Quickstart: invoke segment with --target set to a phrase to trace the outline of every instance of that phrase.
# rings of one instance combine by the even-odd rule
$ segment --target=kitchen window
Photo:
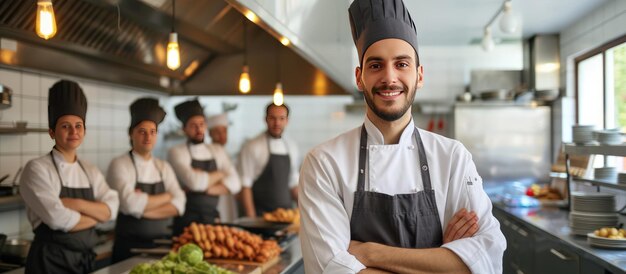
[[[626,131],[626,35],[614,41],[610,42],[575,59],[576,67],[576,97],[577,107],[576,120],[578,124],[594,125],[599,129],[611,129],[616,128],[621,129],[622,132]]]
[[[576,73],[576,123],[582,125],[594,125],[598,129],[618,129],[622,132],[626,132],[626,35],[589,52],[575,59]],[[620,157],[606,157],[610,159],[602,157],[597,157],[593,165],[597,167],[605,165],[616,166],[623,166],[626,170],[626,162]]]

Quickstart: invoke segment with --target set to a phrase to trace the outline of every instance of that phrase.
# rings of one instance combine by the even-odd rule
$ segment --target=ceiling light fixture
[[[54,12],[51,0],[38,0],[37,3],[36,28],[36,32],[38,36],[47,40],[55,35],[57,31],[56,21]]]
[[[243,34],[244,54],[243,59],[244,59],[242,72],[240,76],[239,83],[239,88],[240,92],[245,94],[251,91],[251,84],[249,74],[249,69],[247,63],[247,31],[246,27],[247,23],[245,19],[242,20],[243,24]]]
[[[177,70],[180,66],[180,53],[178,41],[178,37],[174,27],[175,23],[175,0],[172,0],[172,30],[169,36],[169,42],[167,46],[167,67],[173,70]]]
[[[491,29],[490,27],[486,27],[484,30],[484,35],[482,41],[482,46],[483,50],[487,51],[487,52],[491,51],[495,47],[495,43],[491,33]]]
[[[484,33],[482,43],[482,48],[486,51],[490,51],[494,49],[495,44],[491,29],[491,27],[498,16],[500,16],[499,26],[503,33],[515,33],[518,31],[520,24],[520,20],[519,16],[512,11],[512,0],[505,0],[501,7],[497,11],[494,15],[488,22],[484,28]]]

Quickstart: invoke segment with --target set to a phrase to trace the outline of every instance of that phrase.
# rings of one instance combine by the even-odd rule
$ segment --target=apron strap
[[[358,174],[358,178],[357,191],[364,191],[365,179],[365,166],[367,158],[367,134],[364,124],[361,129],[360,142],[359,165]]]
[[[418,146],[418,151],[420,168],[422,181],[424,188],[424,190],[430,190],[432,189],[429,172],[429,168],[425,151],[423,143],[419,132],[417,128],[418,127],[415,127],[413,135],[414,135]]]
[[[138,177],[138,171],[134,157],[132,154],[132,150],[129,151],[129,156],[133,164],[135,170],[136,176],[135,185],[137,181],[138,182],[139,182]],[[155,167],[159,173],[160,180],[163,181],[163,175],[161,170],[157,165],[155,160],[153,160],[153,163]]]
[[[61,187],[65,186],[64,185],[64,183],[59,171],[58,167],[53,155],[53,151],[51,150],[49,154],[51,158],[53,165],[54,166],[61,184]],[[83,165],[80,160],[77,159],[77,161],[79,165],[87,177],[90,188],[91,188],[92,184],[91,180]]]
[[[425,190],[431,190],[432,188],[430,177],[428,164],[423,143],[417,127],[415,127],[413,134],[417,143],[418,147],[418,151],[420,170],[423,185]],[[367,134],[364,124],[361,129],[360,142],[359,164],[358,175],[358,180],[357,191],[364,191],[365,183],[365,166],[367,158]]]

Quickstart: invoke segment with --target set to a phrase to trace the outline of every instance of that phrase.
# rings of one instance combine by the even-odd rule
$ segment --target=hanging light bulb
[[[519,24],[518,19],[513,13],[512,10],[512,4],[510,0],[509,1],[505,1],[503,7],[503,11],[499,24],[501,30],[506,33],[512,33],[516,32]]]
[[[281,105],[284,103],[284,99],[283,92],[282,83],[278,82],[274,91],[273,97],[273,101],[274,105],[280,106]]]
[[[54,12],[51,0],[38,0],[37,5],[36,28],[36,32],[38,36],[47,40],[55,35],[57,31],[56,22]]]
[[[169,38],[169,42],[167,46],[167,67],[171,69],[171,70],[175,70],[179,68],[180,66],[180,54],[177,36],[177,32],[171,32]]]
[[[171,69],[171,70],[175,70],[179,68],[181,63],[180,60],[180,51],[178,41],[178,36],[176,32],[174,27],[175,21],[175,5],[176,1],[174,0],[172,2],[172,28],[171,32],[169,36],[169,41],[167,45],[167,59],[166,63],[167,67]]]
[[[491,33],[490,27],[486,27],[484,31],[484,35],[482,41],[482,49],[488,52],[492,50],[495,46],[495,44],[492,36]]]
[[[248,66],[246,65],[247,66],[243,66],[243,70],[240,77],[239,84],[239,89],[241,93],[248,93],[251,89],[251,84],[248,71]]]

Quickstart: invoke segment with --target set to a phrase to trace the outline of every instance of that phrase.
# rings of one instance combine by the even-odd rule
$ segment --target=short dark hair
[[[266,108],[266,117],[268,116],[270,108],[273,107],[284,107],[286,109],[287,113],[287,118],[289,115],[289,108],[286,104],[278,105],[277,105],[272,102],[273,103],[268,104]]]

